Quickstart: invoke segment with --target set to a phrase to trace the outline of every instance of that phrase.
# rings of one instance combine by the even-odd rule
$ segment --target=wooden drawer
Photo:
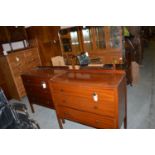
[[[55,101],[56,105],[59,105],[73,108],[89,112],[91,112],[102,115],[113,117],[115,117],[116,114],[115,109],[116,109],[115,106],[114,102],[110,102],[105,100],[106,101],[102,101],[94,102],[90,97],[90,99],[82,97],[73,96],[69,95],[68,96],[64,95],[63,96],[59,94],[53,94],[54,98],[52,99]]]
[[[37,55],[38,57],[38,49],[37,48],[33,48],[33,49],[25,51],[24,54],[24,55],[26,58],[31,57],[33,57]]]
[[[25,57],[27,60],[27,62],[33,62],[35,60],[39,60],[39,56],[38,53],[34,53],[32,51],[30,56],[25,56]]]
[[[40,58],[36,58],[32,60],[29,64],[30,69],[36,67],[36,66],[40,66],[41,64],[40,60],[38,59]]]
[[[9,63],[11,63],[11,65],[17,65],[23,63],[24,59],[25,59],[24,54],[23,52],[19,52],[10,54],[7,56]]]
[[[57,109],[58,114],[59,118],[62,118],[77,122],[88,125],[98,128],[116,128],[116,123],[115,119],[107,118],[109,117],[104,117],[100,115],[98,115],[91,113],[80,111],[73,109],[65,107],[59,106]]]
[[[37,66],[40,66],[41,64],[39,57],[35,57],[37,58],[31,58],[26,61],[26,70],[28,71],[33,68]]]
[[[39,87],[43,87],[42,84],[45,83],[46,85],[46,89],[49,89],[49,87],[48,83],[49,79],[39,77],[31,76],[22,75],[22,80],[23,78],[24,85],[37,85]]]
[[[114,102],[115,100],[115,93],[113,89],[104,89],[103,87],[103,89],[96,87],[92,86],[94,87],[89,86],[77,85],[73,84],[75,85],[68,84],[70,85],[60,84],[62,85],[53,83],[52,85],[53,89],[53,93],[63,95],[61,96],[65,95],[82,97],[90,98],[88,99],[93,100],[93,97],[92,97],[94,93],[98,95],[98,101],[101,102],[99,101],[110,102]]]
[[[35,97],[39,96],[37,97],[41,96],[43,98],[47,98],[47,99],[51,98],[51,96],[49,90],[50,89],[44,89],[38,86],[33,86],[25,85],[26,93],[27,91],[28,96],[37,96]]]

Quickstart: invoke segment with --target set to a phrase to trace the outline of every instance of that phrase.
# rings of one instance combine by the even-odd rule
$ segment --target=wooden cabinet
[[[65,68],[59,69],[54,69],[43,67],[45,68],[38,68],[28,71],[30,72],[24,72],[26,73],[22,74],[22,78],[30,104],[32,112],[34,112],[33,104],[36,104],[50,108],[54,109],[53,101],[50,93],[49,84],[50,79],[51,79],[60,74],[66,73]]]
[[[12,98],[19,99],[24,96],[26,95],[25,91],[21,77],[21,75],[22,73],[31,69],[36,66],[42,65],[41,64],[40,57],[37,48],[30,48],[32,49],[28,49],[12,53],[8,54],[9,55],[0,57],[0,66],[5,78],[9,92]]]
[[[74,28],[62,30],[59,31],[60,40],[61,42],[61,46],[63,54],[67,53],[72,54],[80,54],[82,50],[80,39],[79,27],[78,29],[78,27],[74,27]]]
[[[42,63],[45,66],[50,66],[51,64],[51,57],[56,57],[54,56],[62,55],[61,52],[59,39],[58,34],[59,29],[60,31],[60,27],[58,26],[33,26],[26,29],[29,41],[31,46],[39,47],[38,48],[39,50]]]
[[[97,128],[120,128],[124,121],[125,129],[127,126],[126,122],[127,116],[126,112],[127,107],[126,102],[126,80],[124,71],[110,72],[99,71],[101,72],[96,71],[78,72],[69,72],[59,76],[51,80],[50,84],[51,92],[56,110],[57,115],[60,128],[62,128],[61,120],[66,119],[77,122]]]
[[[59,32],[61,44],[61,48],[64,56],[66,59],[66,63],[68,58],[67,56],[71,54],[76,55],[77,55],[84,51],[89,53],[91,59],[92,58],[99,58],[101,59],[103,64],[113,64],[113,63],[117,64],[121,64],[123,63],[122,59],[124,58],[123,54],[122,37],[122,28],[118,26],[110,26],[112,27],[104,26],[88,26],[84,27],[76,27],[67,29],[63,29]]]
[[[50,95],[48,84],[49,78],[47,77],[41,77],[29,75],[22,75],[22,77],[25,89],[26,89],[27,94],[31,107],[33,113],[34,111],[34,109],[32,105],[36,103],[37,104],[45,106],[45,107],[54,108],[53,106],[53,102]]]
[[[6,43],[18,41],[25,40],[27,40],[27,36],[26,34],[25,27],[23,26],[0,26],[0,43]]]
[[[9,38],[10,42],[20,41],[23,40],[27,40],[27,37],[26,32],[24,26],[7,26],[7,32],[8,30]]]

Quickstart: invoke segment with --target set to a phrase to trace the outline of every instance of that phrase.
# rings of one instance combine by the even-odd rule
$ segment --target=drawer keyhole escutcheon
[[[20,59],[18,58],[20,57],[16,57],[16,60],[18,63]]]
[[[94,92],[92,95],[94,101],[97,102],[98,102],[98,97],[97,93]]]
[[[47,87],[46,82],[43,81],[41,84],[43,89],[46,89]]]

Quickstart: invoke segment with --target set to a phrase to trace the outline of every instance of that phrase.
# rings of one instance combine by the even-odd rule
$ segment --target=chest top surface
[[[86,85],[92,85],[104,87],[117,87],[124,77],[126,75],[122,73],[91,73],[86,72],[88,73],[82,73],[78,72],[80,73],[74,72],[66,72],[66,73],[56,77],[57,78],[52,79],[53,83],[73,84]]]
[[[34,68],[29,71],[22,74],[24,75],[33,76],[34,77],[49,78],[49,79],[61,74],[63,74],[67,71],[64,69],[52,69],[44,68],[46,69],[40,68],[42,69],[36,68]]]

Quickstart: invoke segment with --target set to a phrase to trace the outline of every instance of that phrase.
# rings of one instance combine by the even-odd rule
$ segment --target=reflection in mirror
[[[97,48],[101,48],[100,49],[106,48],[105,38],[104,27],[102,26],[98,26],[96,27],[95,28],[96,38],[96,42]]]
[[[79,42],[78,35],[77,31],[73,31],[75,32],[70,32],[71,39],[72,49],[74,52],[74,53],[78,53],[82,51],[80,51],[80,46]]]
[[[85,51],[91,51],[92,49],[92,40],[90,30],[89,28],[84,28],[82,31],[83,36],[84,48]]]
[[[60,30],[59,35],[60,33],[60,38],[62,43],[63,51],[66,52],[72,52],[71,41],[70,34],[68,30],[66,29],[62,30]]]
[[[120,38],[121,40],[120,36],[121,38],[120,34],[121,36],[120,31],[121,27],[117,26],[111,26],[110,29],[110,44],[111,48],[120,48]]]

